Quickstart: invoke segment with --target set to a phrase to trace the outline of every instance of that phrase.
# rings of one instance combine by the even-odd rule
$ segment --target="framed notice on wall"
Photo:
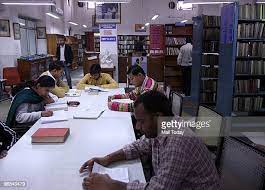
[[[96,18],[96,23],[99,24],[105,23],[120,24],[121,22],[121,4],[117,3],[104,3],[102,4],[96,4],[95,12]]]

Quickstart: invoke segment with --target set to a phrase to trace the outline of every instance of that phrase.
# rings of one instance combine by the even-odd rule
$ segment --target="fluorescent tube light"
[[[258,4],[265,4],[265,1],[257,1],[259,2],[255,2]]]
[[[70,21],[67,23],[77,26],[78,24],[77,23]]]
[[[93,0],[80,0],[77,2],[93,2],[98,4],[99,3],[130,3],[130,0],[125,0],[117,1],[119,0],[114,1],[100,0],[99,1]]]
[[[181,22],[181,23],[185,23],[189,20],[184,20],[182,21]]]
[[[56,19],[59,19],[59,17],[54,14],[49,12],[50,13],[46,13],[47,15]]]
[[[81,25],[85,28],[87,28],[87,25]]]
[[[150,24],[151,23],[146,23],[145,26],[149,26]]]
[[[159,17],[158,13],[157,15],[154,15],[151,20],[155,20]]]
[[[3,2],[0,4],[7,5],[23,5],[21,6],[31,5],[36,6],[47,5],[47,6],[51,5],[55,6],[56,4],[53,2]]]
[[[20,22],[19,23],[21,26],[25,26],[25,24]]]
[[[191,4],[203,5],[206,4],[223,4],[234,3],[232,1],[228,2],[229,1],[217,1],[215,2],[210,1],[206,2],[188,2]],[[186,4],[184,1],[184,6]]]

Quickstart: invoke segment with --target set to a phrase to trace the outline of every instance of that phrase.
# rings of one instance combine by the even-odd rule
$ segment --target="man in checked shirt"
[[[127,183],[125,183],[111,179],[108,175],[94,174],[96,173],[91,174],[83,180],[83,188],[91,190],[176,190],[187,190],[191,189],[202,190],[219,190],[220,188],[219,179],[216,168],[206,147],[200,139],[194,136],[190,129],[186,130],[183,136],[177,135],[159,135],[157,131],[157,120],[159,116],[169,117],[173,116],[170,103],[166,96],[159,92],[155,91],[150,91],[139,96],[134,105],[134,111],[137,122],[137,128],[141,130],[145,135],[140,139],[131,144],[126,146],[122,149],[101,158],[93,158],[84,163],[80,170],[81,173],[86,170],[91,170],[93,166],[94,162],[96,162],[104,166],[107,166],[115,162],[119,161],[136,159],[144,155],[148,155],[152,156],[152,163],[154,171],[154,176],[146,183],[141,183],[138,181],[134,181]]]

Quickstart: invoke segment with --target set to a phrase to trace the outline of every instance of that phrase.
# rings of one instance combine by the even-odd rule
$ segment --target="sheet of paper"
[[[253,143],[265,146],[265,132],[243,132],[244,135],[250,139]]]
[[[67,93],[65,93],[66,96],[73,97],[77,97],[81,96],[81,90],[74,89],[70,89]]]
[[[89,90],[93,91],[94,89],[94,91],[105,92],[110,92],[108,91],[110,90],[106,89],[96,86],[89,86],[85,88],[85,91],[91,91]]]
[[[64,121],[67,121],[68,119],[66,114],[65,111],[61,110],[59,111],[55,111],[53,112],[53,116],[49,117],[41,117],[40,121],[41,121],[42,124],[49,123]]]
[[[116,180],[121,181],[127,183],[129,182],[128,168],[107,168],[103,166],[98,164],[99,163],[94,163],[93,170],[92,168],[92,173],[107,174],[113,179]]]
[[[133,103],[134,101],[130,99],[113,99],[112,102],[125,103]]]
[[[96,119],[100,117],[100,115],[105,111],[103,110],[88,110],[84,111],[78,111],[74,113],[73,118],[76,119]]]

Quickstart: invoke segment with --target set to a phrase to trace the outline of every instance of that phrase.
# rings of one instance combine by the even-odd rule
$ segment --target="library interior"
[[[90,0],[0,0],[0,190],[45,190],[79,189],[90,190],[175,190],[184,189],[211,190],[265,190],[265,0]]]

